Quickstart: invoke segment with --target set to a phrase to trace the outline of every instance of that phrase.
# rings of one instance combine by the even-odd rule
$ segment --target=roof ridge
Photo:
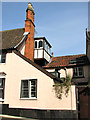
[[[4,32],[8,31],[17,30],[23,29],[24,30],[26,28],[18,28],[14,29],[6,30],[0,31],[0,32]]]

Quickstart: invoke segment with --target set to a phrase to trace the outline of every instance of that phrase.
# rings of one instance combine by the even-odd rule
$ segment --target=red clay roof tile
[[[53,57],[50,63],[49,63],[45,66],[43,67],[45,68],[58,67],[63,67],[71,65],[69,63],[70,59],[71,60],[85,56],[85,54],[81,54],[79,55],[75,55],[67,56]]]

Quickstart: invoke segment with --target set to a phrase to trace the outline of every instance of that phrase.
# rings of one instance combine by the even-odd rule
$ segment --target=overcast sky
[[[86,37],[85,30],[88,26],[88,2],[32,2],[33,8],[34,6],[35,16],[35,37],[39,36],[40,37],[46,37],[46,38],[52,46],[52,51],[54,52],[54,56],[72,55],[79,54],[85,54],[86,50]],[[25,24],[26,14],[26,8],[28,7],[28,3],[26,2],[3,2],[2,5],[2,30],[13,29],[20,28],[24,28]]]

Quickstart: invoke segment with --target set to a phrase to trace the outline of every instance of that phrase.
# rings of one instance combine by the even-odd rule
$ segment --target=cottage
[[[57,83],[61,83],[64,81],[59,78],[61,77],[56,77],[56,76],[47,71],[42,67],[40,66],[45,66],[50,61],[51,57],[50,51],[51,47],[50,43],[47,41],[45,37],[35,38],[34,37],[34,27],[35,29],[34,21],[34,17],[35,13],[31,4],[32,3],[28,3],[28,7],[26,11],[27,14],[25,22],[25,28],[20,29],[8,30],[0,32],[1,35],[2,33],[2,46],[0,49],[0,105],[2,105],[2,116],[4,115],[3,114],[29,118],[41,118],[39,119],[46,118],[77,118],[76,100],[76,96],[75,85],[71,85],[67,98],[63,93],[62,98],[63,99],[60,99],[56,96],[54,86],[57,81]]]

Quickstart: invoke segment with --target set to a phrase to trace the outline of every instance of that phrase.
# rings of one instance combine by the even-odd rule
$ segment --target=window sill
[[[73,80],[75,78],[86,78],[83,76],[73,76]]]
[[[41,48],[34,48],[34,50],[41,50],[42,49],[43,51],[43,47],[39,47]]]
[[[4,102],[4,99],[0,99],[0,102]]]
[[[37,98],[20,98],[20,100],[37,100]]]
[[[0,64],[4,64],[3,65],[7,63],[0,63]]]

